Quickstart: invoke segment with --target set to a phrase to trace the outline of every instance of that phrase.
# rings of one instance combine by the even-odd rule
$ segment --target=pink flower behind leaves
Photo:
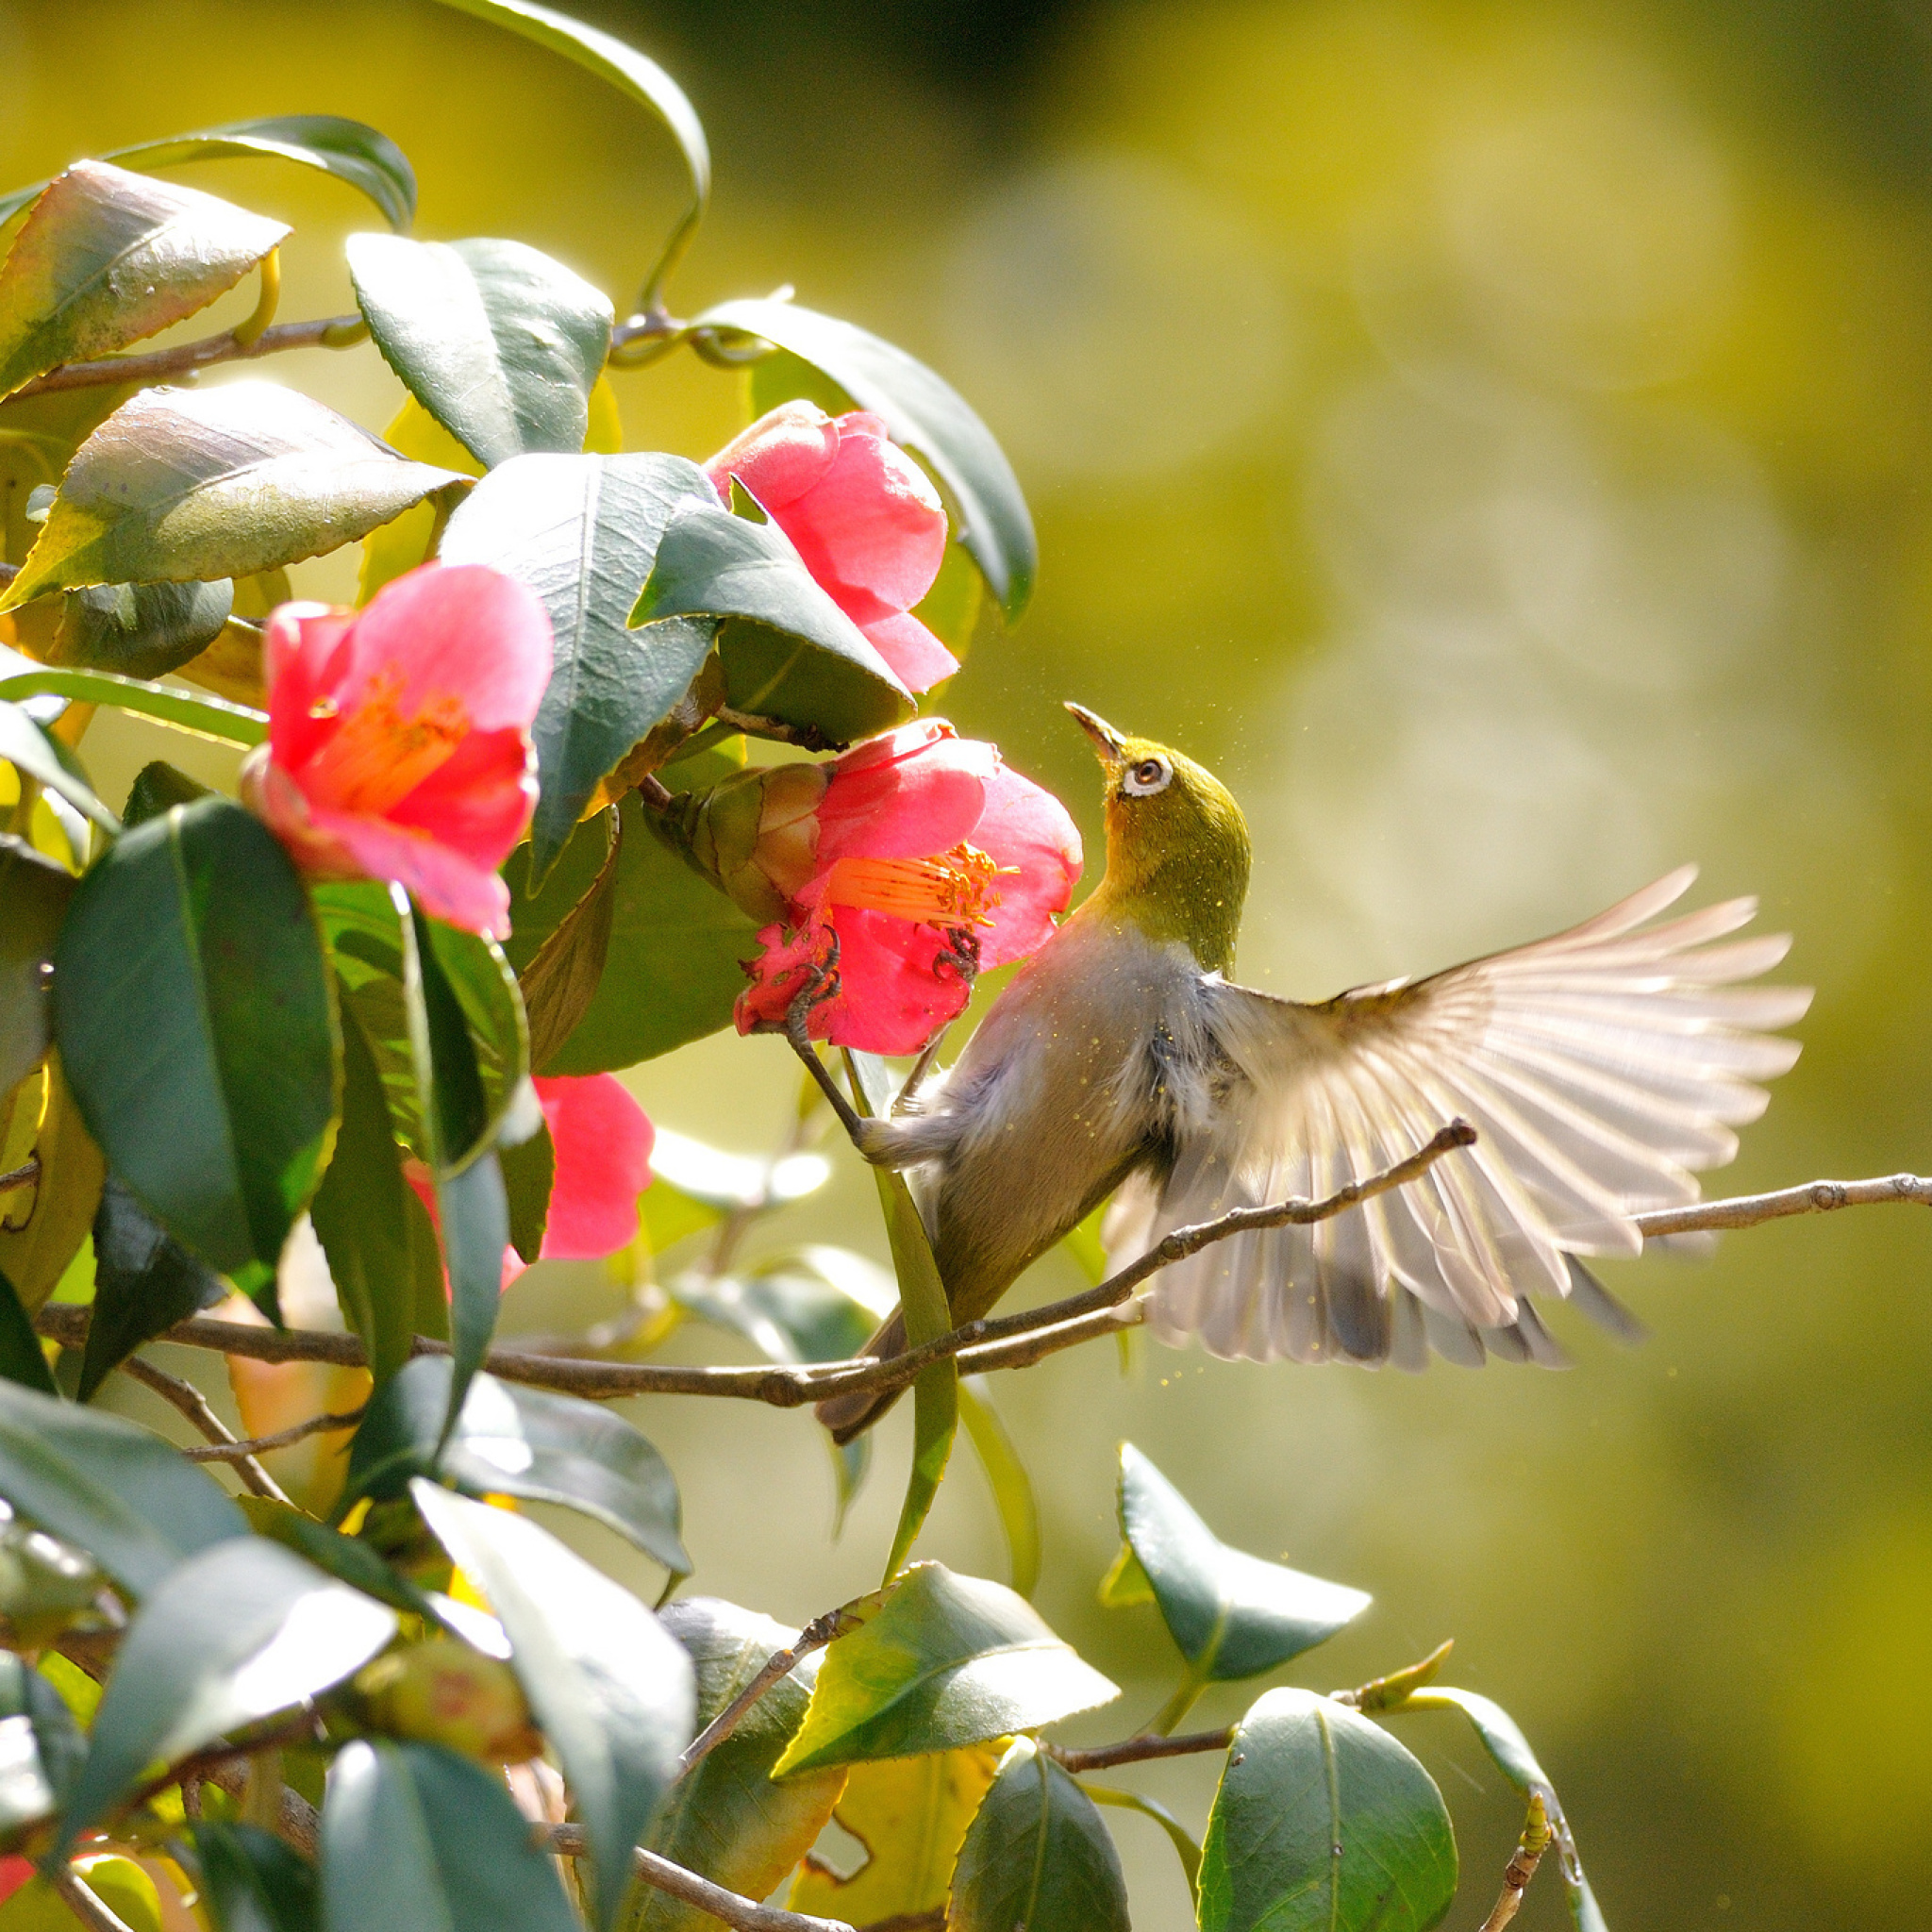
[[[612,1074],[539,1077],[534,1082],[555,1150],[555,1172],[540,1259],[598,1259],[622,1249],[639,1236],[638,1199],[649,1183],[654,1129],[640,1105]],[[505,1250],[505,1288],[525,1266],[513,1249]]]
[[[961,961],[987,969],[1025,957],[1044,942],[1069,901],[1083,862],[1078,831],[1057,798],[1003,764],[993,745],[959,738],[947,724],[928,719],[883,735],[831,762],[829,783],[816,811],[817,841],[810,876],[792,893],[791,918],[759,931],[760,957],[747,965],[753,983],[736,1003],[740,1032],[780,1024],[809,972],[837,958],[836,991],[812,1009],[810,1033],[837,1044],[881,1053],[914,1053],[966,1006],[972,981]]]
[[[884,420],[861,410],[832,418],[809,403],[793,400],[773,410],[740,434],[705,466],[727,508],[734,475],[791,542],[816,581],[855,623],[909,691],[924,691],[958,669],[958,659],[923,622],[908,613],[931,588],[944,556],[947,529],[943,507],[924,471],[891,441]]]
[[[360,612],[308,603],[285,604],[270,616],[263,642],[270,735],[243,767],[242,794],[310,876],[400,881],[427,913],[472,931],[508,936],[508,890],[495,874],[526,827],[538,795],[528,731],[553,667],[550,625],[541,603],[524,584],[487,567],[425,565],[391,582]]]

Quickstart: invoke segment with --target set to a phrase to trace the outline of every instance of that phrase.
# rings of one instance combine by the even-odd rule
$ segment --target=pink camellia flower
[[[367,877],[403,883],[426,912],[472,931],[508,936],[508,895],[496,871],[524,833],[538,795],[528,730],[552,671],[552,637],[544,607],[526,586],[488,567],[426,564],[390,583],[359,612],[310,603],[284,604],[267,621],[263,653],[270,724],[268,739],[243,765],[242,797],[278,836],[302,871],[324,879]]]
[[[810,1035],[845,1046],[889,1054],[916,1052],[968,1003],[972,970],[1023,958],[1043,943],[1068,902],[1083,863],[1079,832],[1051,793],[1005,766],[992,744],[961,739],[943,722],[926,719],[873,739],[824,767],[830,777],[809,821],[787,815],[772,835],[770,881],[789,896],[789,916],[758,932],[761,957],[746,965],[753,983],[739,998],[735,1013],[741,1033],[780,1025],[811,970],[836,963],[836,989],[811,1009]]]
[[[908,690],[922,692],[958,670],[958,659],[911,609],[930,590],[943,558],[947,534],[945,512],[928,478],[891,441],[883,419],[858,410],[833,418],[807,401],[792,401],[774,408],[740,434],[704,466],[728,508],[733,476],[784,532],[818,583],[858,626]]]

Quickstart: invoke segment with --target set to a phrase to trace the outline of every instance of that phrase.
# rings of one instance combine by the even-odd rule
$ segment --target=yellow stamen
[[[999,868],[986,853],[963,842],[945,853],[927,858],[899,859],[851,858],[837,861],[829,875],[828,903],[865,908],[914,922],[945,926],[992,925],[989,912],[1000,904],[1000,894],[991,889],[994,878],[1018,868]]]
[[[471,727],[463,700],[452,693],[434,694],[414,712],[405,717],[396,702],[403,684],[402,671],[391,666],[375,675],[361,699],[341,719],[339,728],[310,759],[303,775],[304,789],[338,809],[379,814],[394,805],[448,760]]]

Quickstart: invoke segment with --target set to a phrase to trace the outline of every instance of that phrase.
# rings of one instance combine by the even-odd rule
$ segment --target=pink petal
[[[653,1130],[643,1109],[612,1074],[536,1079],[535,1084],[556,1151],[556,1169],[541,1257],[574,1259],[601,1257],[625,1246],[638,1237],[638,1198],[649,1182]]]
[[[1003,764],[986,787],[986,809],[971,836],[971,842],[988,853],[1004,871],[996,885],[1001,903],[992,910],[993,928],[981,934],[981,967],[988,969],[1034,953],[1054,931],[1054,915],[1065,911],[1082,869],[1083,854],[1079,832],[1058,799],[1040,786]]]
[[[422,831],[491,870],[500,866],[523,836],[538,798],[533,758],[525,737],[517,730],[471,733],[444,763],[383,814],[396,825]]]
[[[309,813],[314,832],[331,839],[353,858],[360,876],[403,883],[425,912],[463,929],[503,940],[509,936],[508,890],[494,869],[440,842],[427,833],[401,827],[375,817],[319,810]]]
[[[734,474],[765,510],[774,515],[817,484],[833,462],[839,449],[839,431],[833,421],[815,406],[799,399],[777,407],[738,435],[704,466],[726,508],[731,505],[730,480]]]
[[[905,686],[914,693],[924,692],[959,670],[959,660],[920,619],[907,612],[860,625],[865,636]]]
[[[851,428],[849,417],[840,419],[841,441],[832,465],[813,488],[785,507],[759,498],[794,544],[814,578],[861,626],[911,608],[931,587],[942,560],[946,538],[946,515],[933,486],[910,458],[883,437],[865,428]]]
[[[354,621],[354,613],[316,603],[297,602],[279,606],[268,618],[263,636],[263,675],[268,693],[269,741],[277,761],[290,768],[299,765],[334,728],[333,720],[314,718],[310,709],[319,696],[331,690],[333,660]]]
[[[869,741],[833,762],[831,781],[819,808],[818,865],[822,874],[841,858],[922,858],[943,852],[969,837],[984,810],[985,786],[997,769],[997,752],[982,741],[960,739],[943,720],[919,720]]]

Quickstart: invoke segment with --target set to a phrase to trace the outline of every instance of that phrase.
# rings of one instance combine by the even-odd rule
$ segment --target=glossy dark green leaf
[[[664,249],[643,302],[647,308],[655,300],[659,284],[702,219],[709,195],[711,175],[708,145],[700,121],[679,86],[656,63],[605,31],[528,0],[443,0],[445,4],[508,30],[560,55],[602,79],[654,114],[674,136],[684,162],[691,191],[691,204]]]
[[[119,830],[119,822],[94,793],[69,749],[49,735],[15,703],[0,702],[0,758],[53,791],[108,832]]]
[[[108,1175],[94,1220],[95,1292],[76,1393],[78,1401],[88,1402],[115,1367],[147,1341],[226,1298],[228,1287],[205,1262],[175,1241],[117,1176]]]
[[[1259,1699],[1237,1727],[1209,1820],[1201,1866],[1199,1921],[1203,1932],[1425,1932],[1441,1921],[1454,1900],[1458,1868],[1453,1828],[1440,1792],[1423,1766],[1386,1732],[1348,1707],[1301,1689],[1279,1689]]]
[[[958,1576],[938,1564],[920,1564],[889,1590],[877,1614],[826,1649],[806,1721],[776,1769],[779,1775],[838,1764],[941,1751],[1038,1727],[1116,1698],[1119,1690],[1059,1640],[1022,1597],[984,1579]]]
[[[827,743],[843,743],[902,723],[914,712],[914,701],[864,635],[817,582],[777,523],[735,515],[710,501],[680,504],[662,528],[651,571],[630,617],[636,625],[679,617],[729,619],[717,637],[731,707],[738,711],[817,731]]]
[[[533,1263],[541,1257],[556,1169],[556,1149],[546,1123],[541,1124],[526,1140],[512,1147],[500,1148],[498,1157],[503,1174],[508,1215],[509,1243],[523,1262]]]
[[[57,1393],[52,1373],[32,1324],[32,1320],[11,1281],[0,1273],[0,1377],[51,1397]]]
[[[891,344],[856,326],[787,302],[749,299],[725,302],[700,314],[694,325],[763,338],[824,372],[861,408],[884,418],[894,441],[919,451],[938,475],[958,516],[958,538],[970,551],[1009,621],[1016,621],[1027,605],[1037,570],[1038,549],[1029,511],[1010,465],[991,432],[959,395],[931,370]]]
[[[396,235],[350,236],[345,249],[358,302],[382,357],[417,400],[487,468],[530,452],[581,452],[588,427],[590,392],[605,361],[614,312],[608,297],[556,260],[519,242],[490,239],[424,243]]]
[[[50,1039],[51,1005],[48,973],[58,930],[75,885],[72,874],[12,834],[0,834],[0,1095],[11,1090],[41,1059]]]
[[[156,717],[195,734],[247,747],[262,742],[267,733],[266,712],[210,694],[192,692],[179,687],[124,677],[115,674],[70,666],[30,665],[23,671],[0,661],[0,700],[15,702],[32,696],[52,695]]]
[[[352,541],[437,491],[467,490],[471,479],[399,457],[369,433],[306,395],[269,381],[245,381],[202,390],[143,389],[91,435],[67,467],[58,495],[25,565],[0,597],[0,608],[11,608],[52,591],[98,584],[234,578],[278,568]]]
[[[960,1377],[958,1392],[960,1416],[991,1490],[1008,1549],[1012,1588],[1023,1596],[1030,1597],[1038,1582],[1042,1554],[1038,1506],[1031,1479],[991,1400],[988,1376]]]
[[[219,1932],[320,1932],[319,1877],[313,1865],[281,1839],[254,1825],[208,1821],[192,1825],[193,1843],[200,1866],[199,1899]]]
[[[145,1601],[124,1639],[92,1726],[90,1753],[63,1823],[68,1843],[109,1811],[152,1763],[174,1760],[227,1732],[297,1705],[346,1677],[389,1641],[398,1626],[394,1611],[333,1579],[269,1539],[248,1536],[224,1541],[180,1563]]]
[[[291,1505],[267,1498],[242,1494],[236,1501],[257,1534],[276,1541],[343,1583],[397,1609],[435,1621],[437,1613],[429,1598],[416,1585],[394,1569],[369,1542],[341,1534]]]
[[[358,189],[376,205],[394,228],[408,228],[415,208],[416,182],[410,164],[396,145],[375,129],[341,116],[296,114],[239,122],[110,151],[103,159],[143,169],[163,168],[204,159],[277,158],[328,173]],[[49,185],[44,180],[0,197],[0,222],[5,222]]]
[[[311,1222],[322,1244],[346,1323],[364,1343],[372,1374],[379,1383],[397,1372],[408,1359],[414,1328],[414,1277],[408,1191],[379,1068],[351,1000],[341,999],[343,1086],[341,1122],[330,1162],[310,1207]]]
[[[283,1241],[318,1185],[336,1113],[338,1027],[321,945],[304,890],[281,846],[260,823],[229,800],[211,796],[125,833],[80,883],[56,951],[55,1020],[67,1075],[89,1128],[111,1165],[170,1233],[249,1292],[271,1289]]]
[[[0,394],[9,392],[58,364],[105,357],[189,316],[232,287],[290,233],[288,226],[200,192],[86,159],[47,184],[0,269]]]
[[[804,1857],[830,1816],[847,1779],[843,1768],[772,1782],[771,1770],[803,1718],[819,1659],[813,1654],[766,1691],[727,1737],[673,1787],[645,1840],[646,1847],[746,1897],[763,1899]],[[752,1679],[774,1652],[794,1641],[796,1631],[715,1597],[673,1601],[658,1620],[691,1657],[697,1679],[697,1725],[708,1724]],[[625,1932],[710,1932],[716,1922],[664,1891],[641,1886],[631,1899]]]
[[[232,611],[233,585],[225,576],[213,582],[101,585],[63,593],[50,638],[36,647],[40,658],[48,664],[104,670],[137,679],[157,679],[195,658],[221,632]],[[40,606],[23,613],[23,621]]]
[[[754,922],[682,860],[657,836],[639,798],[632,792],[622,801],[623,841],[605,968],[597,991],[575,1028],[545,1066],[550,1074],[580,1074],[625,1068],[730,1024],[733,1004],[746,983],[740,962],[756,955]],[[604,837],[594,823],[576,835]]]
[[[0,1653],[0,1833],[8,1833],[47,1816],[68,1800],[87,1751],[86,1740],[53,1685],[27,1662],[11,1653]]]
[[[486,1595],[511,1643],[511,1666],[571,1789],[575,1810],[585,1824],[594,1861],[595,1923],[611,1927],[632,1881],[628,1857],[677,1774],[680,1754],[692,1734],[694,1678],[690,1659],[641,1602],[525,1517],[465,1499],[419,1477],[410,1487],[417,1508],[452,1558]]]
[[[603,1405],[477,1374],[471,1383],[454,1431],[438,1464],[435,1452],[448,1405],[451,1369],[447,1357],[418,1357],[376,1392],[352,1443],[344,1503],[364,1494],[385,1501],[406,1494],[410,1477],[438,1473],[475,1497],[499,1493],[567,1507],[601,1522],[675,1574],[688,1574],[692,1564],[680,1541],[681,1510],[675,1478],[654,1447],[631,1425]]]
[[[538,751],[541,797],[532,827],[532,877],[541,882],[575,828],[596,786],[682,698],[710,648],[716,626],[707,617],[679,617],[632,629],[627,621],[653,568],[661,532],[681,505],[720,507],[705,474],[686,458],[660,454],[523,456],[491,472],[452,517],[438,554],[445,562],[484,562],[516,576],[536,591],[552,619],[554,671],[532,732]]]
[[[375,1932],[377,1927],[426,1932],[581,1932],[550,1858],[531,1842],[528,1822],[518,1810],[500,1774],[434,1745],[356,1742],[344,1746],[330,1768],[320,1826],[324,1932]]]
[[[124,824],[130,827],[159,816],[174,806],[190,804],[212,794],[212,790],[164,760],[154,760],[142,768],[131,786],[124,812]]]
[[[1077,1783],[1029,1738],[1022,1737],[1009,1748],[959,1850],[947,1914],[947,1932],[1009,1932],[1022,1925],[1029,1932],[1129,1932],[1125,1883],[1114,1844],[1098,1809]]]
[[[1259,1674],[1327,1640],[1369,1607],[1371,1596],[1267,1561],[1220,1542],[1172,1484],[1130,1443],[1122,1444],[1119,1506],[1122,1531],[1149,1580],[1170,1632],[1198,1679],[1220,1682]]]

